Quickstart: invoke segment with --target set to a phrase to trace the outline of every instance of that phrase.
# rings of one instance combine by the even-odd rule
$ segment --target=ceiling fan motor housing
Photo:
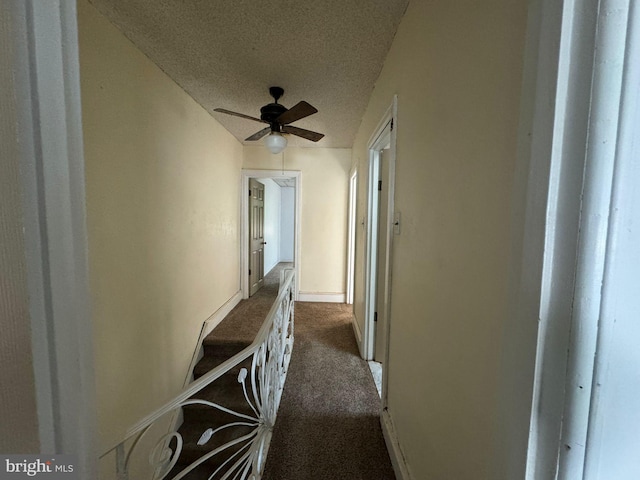
[[[270,123],[272,126],[279,123],[276,120],[281,114],[288,110],[287,108],[280,104],[276,103],[271,103],[264,106],[260,109],[261,113],[261,119]]]
[[[261,109],[261,118],[262,120],[270,123],[272,131],[279,132],[281,131],[281,125],[277,122],[277,118],[288,109],[282,105],[278,104],[278,100],[284,93],[284,88],[273,86],[269,88],[270,95],[274,98],[274,102],[264,106]]]

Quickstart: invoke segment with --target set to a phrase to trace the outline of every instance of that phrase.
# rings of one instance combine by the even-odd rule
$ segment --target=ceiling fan
[[[269,94],[274,98],[274,102],[261,107],[260,112],[260,118],[258,118],[243,114],[220,108],[213,109],[214,111],[247,119],[263,123],[269,124],[269,126],[246,138],[245,141],[256,141],[270,134],[265,140],[266,147],[273,153],[278,153],[286,147],[287,141],[283,133],[295,135],[311,141],[316,142],[323,138],[325,134],[315,132],[290,125],[291,123],[316,113],[318,110],[305,101],[301,101],[289,109],[278,103],[279,98],[284,94],[284,90],[280,87],[269,87]]]

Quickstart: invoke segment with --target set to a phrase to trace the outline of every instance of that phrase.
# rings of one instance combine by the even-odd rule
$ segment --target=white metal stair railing
[[[233,447],[240,447],[209,475],[209,480],[259,480],[262,475],[292,351],[294,339],[294,307],[295,285],[294,269],[283,272],[277,297],[252,344],[196,380],[170,401],[129,429],[124,439],[116,446],[105,452],[101,458],[115,450],[117,480],[129,480],[129,466],[134,455],[138,453],[141,440],[154,424],[167,415],[176,412],[184,406],[197,404],[216,409],[236,417],[236,421],[219,427],[214,430],[210,428],[204,431],[198,444],[205,444],[220,431],[242,426],[245,430],[235,438],[213,449],[177,473],[172,473],[182,451],[183,441],[181,434],[176,430],[160,438],[148,456],[151,466],[155,472],[151,480],[179,480],[207,461]],[[237,379],[253,414],[247,415],[213,402],[197,399],[197,394],[234,368],[252,356],[251,367],[241,369]],[[244,433],[248,427],[252,429],[250,433]]]

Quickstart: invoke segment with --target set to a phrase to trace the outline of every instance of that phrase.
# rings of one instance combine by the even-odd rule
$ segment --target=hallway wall
[[[239,291],[239,211],[242,145],[157,67],[85,0],[78,2],[81,79],[86,170],[87,211],[95,351],[95,367],[101,450],[121,440],[127,428],[168,400],[182,388],[203,322]]]
[[[351,149],[305,148],[286,148],[284,170],[297,170],[302,172],[301,224],[301,270],[299,282],[300,295],[319,295],[331,299],[345,294],[348,185],[348,177],[351,160]],[[282,170],[282,156],[269,153],[264,146],[248,147],[244,146],[243,169]]]
[[[280,261],[287,262],[294,262],[294,242],[295,196],[295,189],[292,187],[281,187],[281,221],[280,244]]]
[[[394,236],[389,373],[389,412],[413,479],[496,480],[488,473],[501,454],[492,449],[497,412],[497,389],[502,338],[507,306],[510,239],[510,220],[527,8],[527,2],[492,0],[488,2],[435,0],[411,2],[398,31],[372,95],[353,147],[353,160],[359,170],[358,222],[366,216],[367,141],[396,93],[398,97],[395,209],[402,214],[401,235]],[[361,328],[364,320],[363,296],[364,242],[363,229],[357,229],[356,316]]]

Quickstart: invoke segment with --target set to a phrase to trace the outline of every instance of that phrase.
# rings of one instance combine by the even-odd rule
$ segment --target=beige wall
[[[366,142],[397,92],[398,96],[396,208],[402,215],[401,235],[394,237],[391,330],[389,372],[389,411],[414,479],[495,480],[488,473],[498,454],[492,451],[502,328],[506,317],[511,198],[514,169],[527,2],[492,0],[487,2],[436,0],[411,2],[376,85],[353,148],[353,158],[360,171],[359,218],[364,216],[367,154]],[[362,323],[363,234],[358,229],[357,316]]]
[[[13,48],[12,41],[16,36],[12,30],[11,9],[8,4],[0,4],[0,246],[0,443],[0,453],[37,453],[39,449],[39,440],[32,355],[31,332],[23,224],[23,211],[20,175],[19,150],[16,125],[18,119],[14,78]]]
[[[101,450],[123,438],[124,430],[159,406],[182,388],[203,322],[239,290],[239,210],[242,146],[86,1],[79,2],[79,31],[90,265],[95,341],[95,367]]]
[[[301,171],[301,213],[301,267],[299,287],[301,294],[344,294],[346,282],[346,250],[347,228],[348,180],[351,161],[351,150],[331,148],[286,148],[284,169]],[[257,169],[282,170],[282,155],[271,155],[263,145],[254,147],[244,147],[243,169]]]

